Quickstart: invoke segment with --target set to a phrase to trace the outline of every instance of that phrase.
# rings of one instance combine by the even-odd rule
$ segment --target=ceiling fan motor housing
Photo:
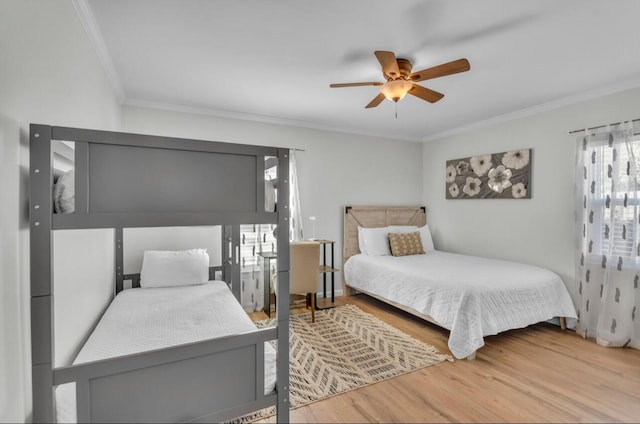
[[[395,80],[399,78],[408,79],[410,74],[412,70],[412,66],[411,62],[407,59],[401,58],[397,58],[397,63],[400,75],[396,75],[393,73],[389,74],[383,73],[385,79],[390,80]]]

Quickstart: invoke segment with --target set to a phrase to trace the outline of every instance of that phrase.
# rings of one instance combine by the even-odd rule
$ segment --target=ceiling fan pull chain
[[[397,107],[398,103],[397,102],[393,102],[395,103],[395,119],[397,119],[397,109],[398,105]]]

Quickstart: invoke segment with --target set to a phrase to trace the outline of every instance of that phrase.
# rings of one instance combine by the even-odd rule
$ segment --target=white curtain
[[[276,252],[277,241],[274,235],[275,224],[246,224],[240,226],[240,252],[241,284],[240,291],[241,297],[240,301],[246,312],[263,310],[264,306],[264,270],[265,263],[262,254]],[[276,261],[271,261],[272,266]]]
[[[578,322],[575,330],[584,337],[594,337],[598,343],[604,346],[628,346],[640,348],[640,301],[639,277],[640,273],[640,223],[638,185],[640,165],[640,141],[634,141],[633,125],[630,123],[608,126],[595,132],[587,132],[577,138],[576,197],[577,248],[576,271]]]
[[[303,232],[302,215],[300,203],[297,168],[296,156],[294,150],[290,150],[289,173],[290,173],[289,180],[290,204],[290,222],[289,237],[290,241],[304,240]]]

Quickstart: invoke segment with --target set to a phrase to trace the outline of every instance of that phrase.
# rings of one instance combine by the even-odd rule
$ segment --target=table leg
[[[263,279],[264,301],[264,305],[263,309],[269,318],[270,316],[270,270],[269,261],[263,258]]]

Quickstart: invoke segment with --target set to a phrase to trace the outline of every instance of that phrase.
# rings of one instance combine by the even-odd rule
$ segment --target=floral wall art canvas
[[[515,199],[531,199],[531,169],[532,149],[520,149],[506,152],[482,155],[446,161],[446,199],[473,199],[492,198]]]

